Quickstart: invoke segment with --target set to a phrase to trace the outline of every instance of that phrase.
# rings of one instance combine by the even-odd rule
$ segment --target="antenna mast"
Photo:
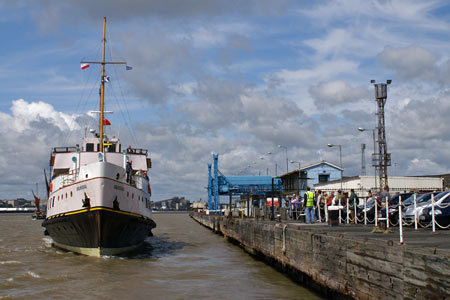
[[[389,80],[385,83],[375,83],[375,80],[371,80],[371,83],[374,84],[375,92],[375,99],[377,103],[378,135],[378,153],[374,153],[372,159],[373,165],[377,171],[379,176],[379,188],[381,192],[388,183],[387,167],[391,165],[391,154],[387,152],[387,146],[385,130],[385,124],[384,107],[386,102],[387,96],[387,85],[391,84],[391,80]]]

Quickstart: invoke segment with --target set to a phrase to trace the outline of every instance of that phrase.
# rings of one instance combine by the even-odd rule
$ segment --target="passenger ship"
[[[150,182],[146,172],[151,166],[151,160],[147,156],[148,150],[128,147],[123,148],[118,138],[105,136],[104,129],[104,119],[105,68],[106,64],[126,64],[121,62],[105,62],[105,47],[106,17],[103,23],[103,53],[101,62],[85,62],[93,64],[101,64],[102,70],[100,93],[99,132],[91,129],[90,136],[85,135],[81,144],[74,147],[53,147],[50,163],[52,178],[49,184],[49,193],[46,217],[42,224],[53,240],[55,246],[81,254],[95,256],[120,254],[134,250],[141,245],[156,225],[152,219]],[[131,171],[127,172],[127,164],[131,165]]]

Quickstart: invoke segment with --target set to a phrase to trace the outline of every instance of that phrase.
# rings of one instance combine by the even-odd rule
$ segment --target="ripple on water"
[[[18,264],[22,264],[21,262],[13,260],[9,261],[0,261],[0,264],[3,265]]]
[[[26,274],[34,278],[41,278],[41,276],[31,271],[27,271]]]

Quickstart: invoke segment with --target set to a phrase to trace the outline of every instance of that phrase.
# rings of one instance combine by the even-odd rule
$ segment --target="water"
[[[99,258],[80,256],[51,247],[51,239],[44,236],[40,220],[32,220],[30,215],[4,215],[0,216],[0,299],[157,299],[322,299],[314,293],[294,283],[287,277],[261,262],[255,260],[243,251],[194,221],[186,214],[155,214],[154,218],[158,226],[154,231],[154,237],[147,238],[145,247],[141,253],[132,257],[103,257]]]

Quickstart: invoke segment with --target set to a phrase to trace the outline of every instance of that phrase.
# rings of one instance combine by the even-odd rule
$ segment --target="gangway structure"
[[[270,176],[225,176],[219,171],[218,164],[218,154],[213,154],[213,166],[208,163],[208,209],[213,210],[220,210],[220,195],[250,195],[266,196],[282,192],[283,186],[280,178],[274,178]]]

